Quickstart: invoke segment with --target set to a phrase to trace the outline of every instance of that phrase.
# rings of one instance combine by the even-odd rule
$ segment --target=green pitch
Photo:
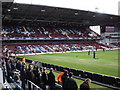
[[[48,54],[32,55],[28,55],[24,56],[24,57],[28,59],[34,60],[47,63],[52,64],[58,65],[61,66],[68,67],[76,69],[88,71],[98,73],[114,76],[118,76],[118,50],[109,50],[104,52],[102,51],[97,51],[96,54],[96,59],[93,59],[93,54],[92,50],[89,56],[88,53],[89,52],[78,52],[66,53],[52,54]],[[113,90],[109,88],[108,88],[98,85],[92,83],[91,85],[90,83],[90,87],[93,88],[102,88],[102,90]],[[79,88],[79,85],[84,81],[76,79],[75,79],[77,82]],[[54,73],[57,79],[58,73],[54,72]],[[19,56],[19,57],[23,57],[23,56]]]
[[[27,59],[35,60],[38,61],[47,63],[61,66],[77,69],[87,71],[103,74],[112,76],[116,76],[118,77],[118,50],[108,50],[104,52],[102,51],[97,51],[96,54],[96,59],[93,59],[93,54],[92,50],[89,56],[88,53],[89,52],[77,52],[65,53],[49,54],[32,55],[28,55],[24,56]],[[24,57],[22,56],[20,56],[20,57]]]

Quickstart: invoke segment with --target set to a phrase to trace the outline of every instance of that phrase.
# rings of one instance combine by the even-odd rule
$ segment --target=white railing
[[[28,80],[27,79],[27,83],[28,89],[33,90],[44,90],[42,89],[38,86],[32,82]]]

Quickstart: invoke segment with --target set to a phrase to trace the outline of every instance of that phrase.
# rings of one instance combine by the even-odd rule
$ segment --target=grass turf
[[[28,59],[34,60],[47,63],[61,66],[77,69],[87,71],[103,74],[112,76],[116,76],[119,77],[118,74],[118,50],[106,50],[105,52],[101,51],[97,51],[96,54],[96,59],[93,59],[93,54],[92,50],[89,56],[88,53],[89,52],[77,52],[65,53],[49,54],[31,55],[28,55],[24,56],[24,57]],[[23,56],[19,56],[19,57],[23,57]]]
[[[81,70],[90,71],[92,72],[104,74],[114,76],[118,76],[118,50],[108,50],[104,52],[102,51],[97,51],[96,54],[96,59],[93,59],[93,53],[92,51],[90,55],[86,55],[89,53],[87,52],[76,52],[66,53],[52,54],[48,54],[32,55],[28,55],[24,56],[24,57],[28,59],[34,60],[47,63],[52,64],[58,65],[61,66],[68,67]],[[91,84],[90,87],[93,88],[102,88],[102,90],[110,90],[110,88],[107,88],[99,85],[93,84]],[[74,78],[76,81],[78,85],[79,88],[80,84],[84,81],[77,79]],[[54,72],[54,73],[57,79],[58,73]],[[23,57],[23,56],[19,56],[19,57]]]

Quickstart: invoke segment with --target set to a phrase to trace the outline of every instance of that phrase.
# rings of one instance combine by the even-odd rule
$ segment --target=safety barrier
[[[27,82],[28,90],[43,90],[41,88],[29,80],[27,80]]]

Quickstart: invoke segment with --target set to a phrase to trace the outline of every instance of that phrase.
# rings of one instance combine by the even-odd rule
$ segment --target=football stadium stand
[[[9,51],[9,54],[15,54],[13,53],[18,54],[23,54],[38,53],[42,53],[57,52],[67,52],[68,50],[68,52],[72,51],[70,52],[79,51],[92,49],[91,50],[101,49],[105,48],[108,49],[112,48],[112,47],[102,44],[95,42],[90,43],[86,42],[87,43],[79,42],[72,43],[68,42],[70,43],[59,44],[55,43],[57,44],[22,44],[18,45],[20,44],[11,45],[7,45],[3,46],[3,53],[5,52],[6,54],[6,51]]]
[[[4,89],[15,90],[13,89],[22,90],[48,90],[52,87],[57,90],[62,90],[62,83],[59,82],[54,80],[52,85],[49,81],[48,76],[50,76],[46,73],[45,69],[51,70],[52,67],[54,71],[58,72],[62,72],[65,70],[69,71],[67,72],[72,72],[74,77],[83,80],[86,78],[91,78],[92,82],[93,83],[110,88],[115,89],[119,89],[120,87],[120,78],[85,71],[74,69],[68,67],[64,67],[36,61],[27,59],[23,63],[22,58],[15,57],[21,55],[27,55],[45,53],[43,54],[49,53],[53,53],[74,52],[78,52],[91,50],[95,51],[96,50],[110,49],[119,48],[120,41],[116,42],[115,40],[118,40],[115,38],[120,37],[115,33],[113,36],[114,31],[120,29],[120,21],[120,16],[114,15],[104,14],[100,14],[100,13],[73,9],[56,7],[45,6],[41,5],[23,4],[11,2],[3,2],[2,5],[2,29],[0,37],[0,41],[2,42],[2,45],[0,45],[0,89]],[[111,29],[116,29],[109,33],[111,34],[111,35],[107,35],[107,37],[103,34],[104,35],[100,35],[91,29],[90,30],[90,26],[96,26],[99,25],[100,27],[101,33],[105,33],[105,26],[112,26],[116,27]],[[43,78],[46,79],[47,82],[44,81]],[[113,35],[112,40],[111,40],[110,39]],[[115,42],[112,42],[113,39]],[[74,13],[78,13],[77,15]],[[107,41],[104,40],[107,39]]]
[[[38,27],[31,27],[25,26],[27,27],[23,26],[3,26],[3,29],[1,33],[2,33],[2,37],[1,38],[3,37],[3,39],[33,39],[46,38],[50,39],[51,38],[60,38],[58,39],[63,38],[63,39],[66,38],[79,38],[77,39],[82,38],[96,38],[100,39],[100,35],[99,35],[88,28],[86,27],[79,27],[79,29],[73,28],[66,27],[68,28],[60,27],[42,27],[44,26]]]

